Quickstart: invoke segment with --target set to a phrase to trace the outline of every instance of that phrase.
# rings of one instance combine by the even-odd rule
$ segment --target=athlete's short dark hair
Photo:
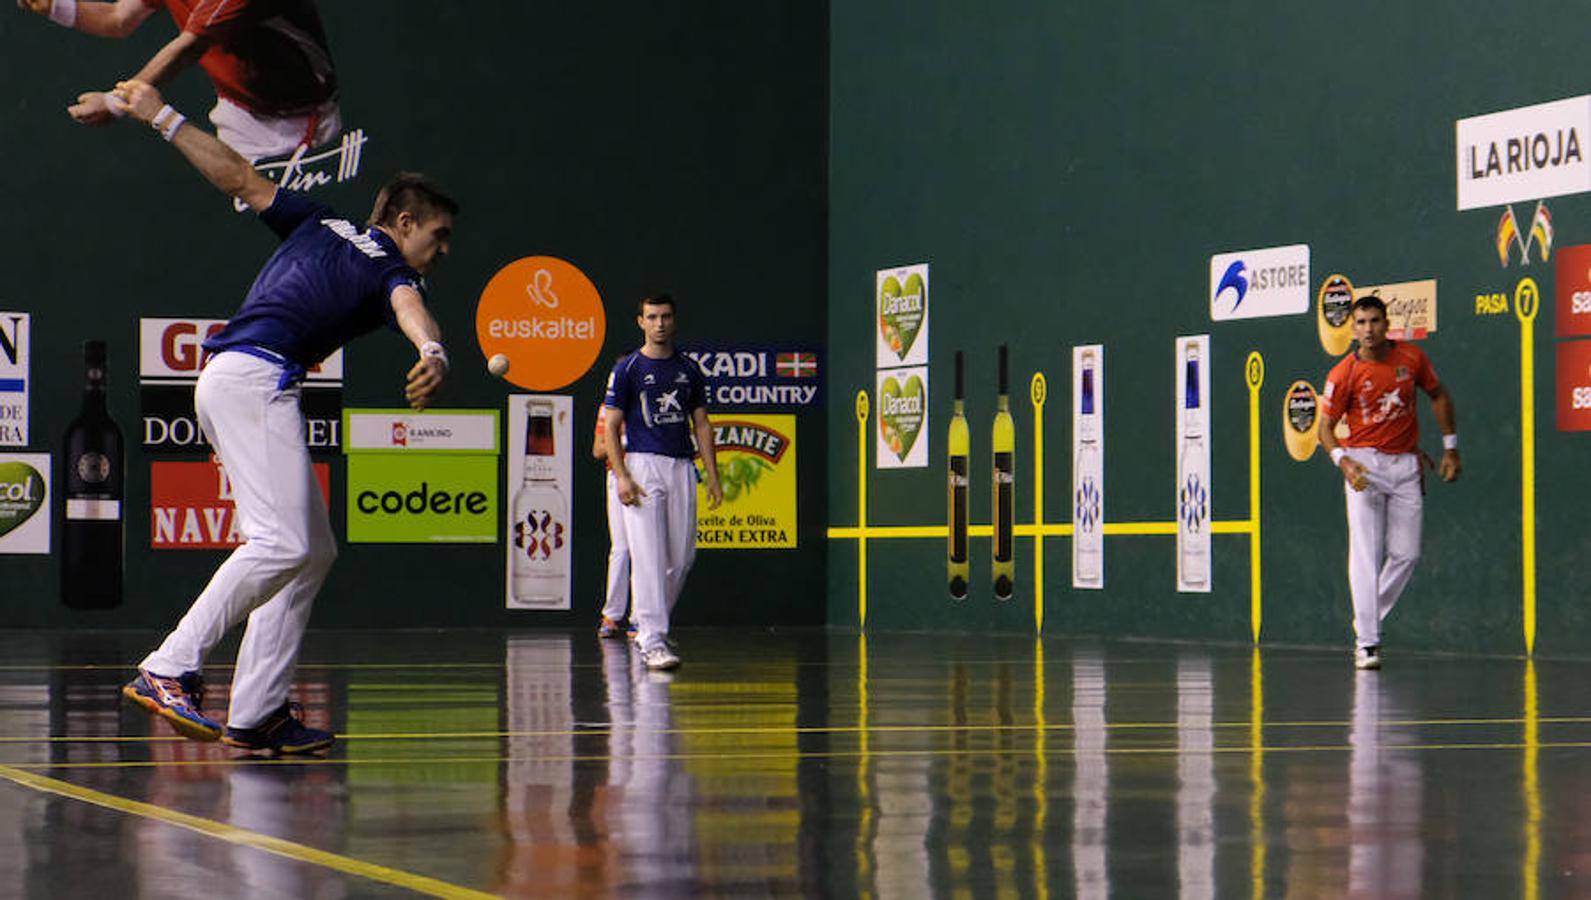
[[[675,302],[672,296],[667,293],[655,293],[642,298],[639,302],[637,308],[639,315],[644,315],[646,306],[651,305],[668,305],[672,311],[675,307]]]
[[[389,226],[394,224],[400,212],[408,212],[418,220],[425,221],[442,211],[455,216],[459,213],[459,204],[434,182],[423,174],[411,172],[401,172],[380,189],[377,195],[368,222],[372,226]]]
[[[1359,297],[1354,303],[1351,308],[1350,313],[1356,312],[1362,309],[1374,309],[1379,310],[1384,318],[1388,317],[1386,303],[1377,295],[1372,294]]]

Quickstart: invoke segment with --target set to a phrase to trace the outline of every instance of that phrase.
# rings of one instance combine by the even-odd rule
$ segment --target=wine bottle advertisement
[[[877,270],[875,286],[876,337],[876,369],[926,365],[928,361],[929,331],[929,264],[920,264]]]
[[[1178,592],[1211,592],[1211,497],[1210,472],[1209,335],[1178,337],[1175,342],[1174,364],[1175,368],[1174,421],[1177,466],[1175,487],[1177,578]]]
[[[47,554],[51,552],[51,458],[49,454],[29,453],[0,453],[0,554]]]
[[[763,549],[797,547],[797,479],[796,414],[714,414],[709,417],[713,428],[719,478],[724,500],[716,510],[708,510],[705,483],[697,483],[697,549]]]
[[[1072,437],[1073,472],[1072,493],[1072,583],[1074,588],[1101,590],[1104,586],[1104,557],[1105,485],[1103,476],[1104,436],[1103,420],[1105,392],[1103,345],[1078,345],[1072,348]]]
[[[876,389],[876,464],[879,469],[923,468],[929,464],[929,436],[926,428],[929,393],[929,371],[927,366],[877,371]]]
[[[0,446],[25,447],[29,442],[29,408],[31,315],[27,313],[0,312]]]
[[[571,515],[573,440],[572,397],[559,395],[517,394],[508,396],[508,458],[506,486],[506,606],[511,609],[570,610],[572,589],[571,558],[572,523]]]

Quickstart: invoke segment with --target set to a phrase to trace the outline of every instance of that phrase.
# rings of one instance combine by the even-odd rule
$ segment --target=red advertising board
[[[242,544],[230,484],[221,465],[212,457],[209,462],[151,462],[151,548],[156,549],[230,549]],[[313,467],[324,498],[330,505],[329,464],[314,462]]]
[[[1591,431],[1591,340],[1561,342],[1556,346],[1557,364],[1557,430],[1561,432]]]
[[[1591,244],[1559,248],[1555,263],[1556,321],[1557,337],[1567,337],[1591,336]]]

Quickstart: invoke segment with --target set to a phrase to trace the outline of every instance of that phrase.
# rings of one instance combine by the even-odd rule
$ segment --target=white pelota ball
[[[487,367],[490,373],[497,377],[503,377],[508,372],[510,365],[510,361],[507,355],[500,353],[494,355],[489,359]]]

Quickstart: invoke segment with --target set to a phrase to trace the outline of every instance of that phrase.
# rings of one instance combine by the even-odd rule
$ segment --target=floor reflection
[[[288,761],[238,758],[222,747],[184,742],[115,693],[147,636],[0,634],[0,896],[394,896],[421,893],[523,897],[855,896],[860,897],[1267,897],[1574,896],[1587,880],[1591,827],[1582,802],[1591,737],[1583,664],[1402,656],[1385,671],[1356,674],[1335,652],[954,636],[740,631],[685,633],[690,663],[673,675],[647,672],[629,645],[568,631],[487,632],[312,635],[294,691],[310,723],[342,736],[328,756]],[[210,709],[225,710],[228,668],[212,670]]]
[[[1406,749],[1419,740],[1411,727],[1397,723],[1408,721],[1410,706],[1399,696],[1402,681],[1396,672],[1356,671],[1351,716],[1347,815],[1349,844],[1348,897],[1393,899],[1421,897],[1424,859],[1423,802],[1424,798],[1423,771],[1418,750]]]

